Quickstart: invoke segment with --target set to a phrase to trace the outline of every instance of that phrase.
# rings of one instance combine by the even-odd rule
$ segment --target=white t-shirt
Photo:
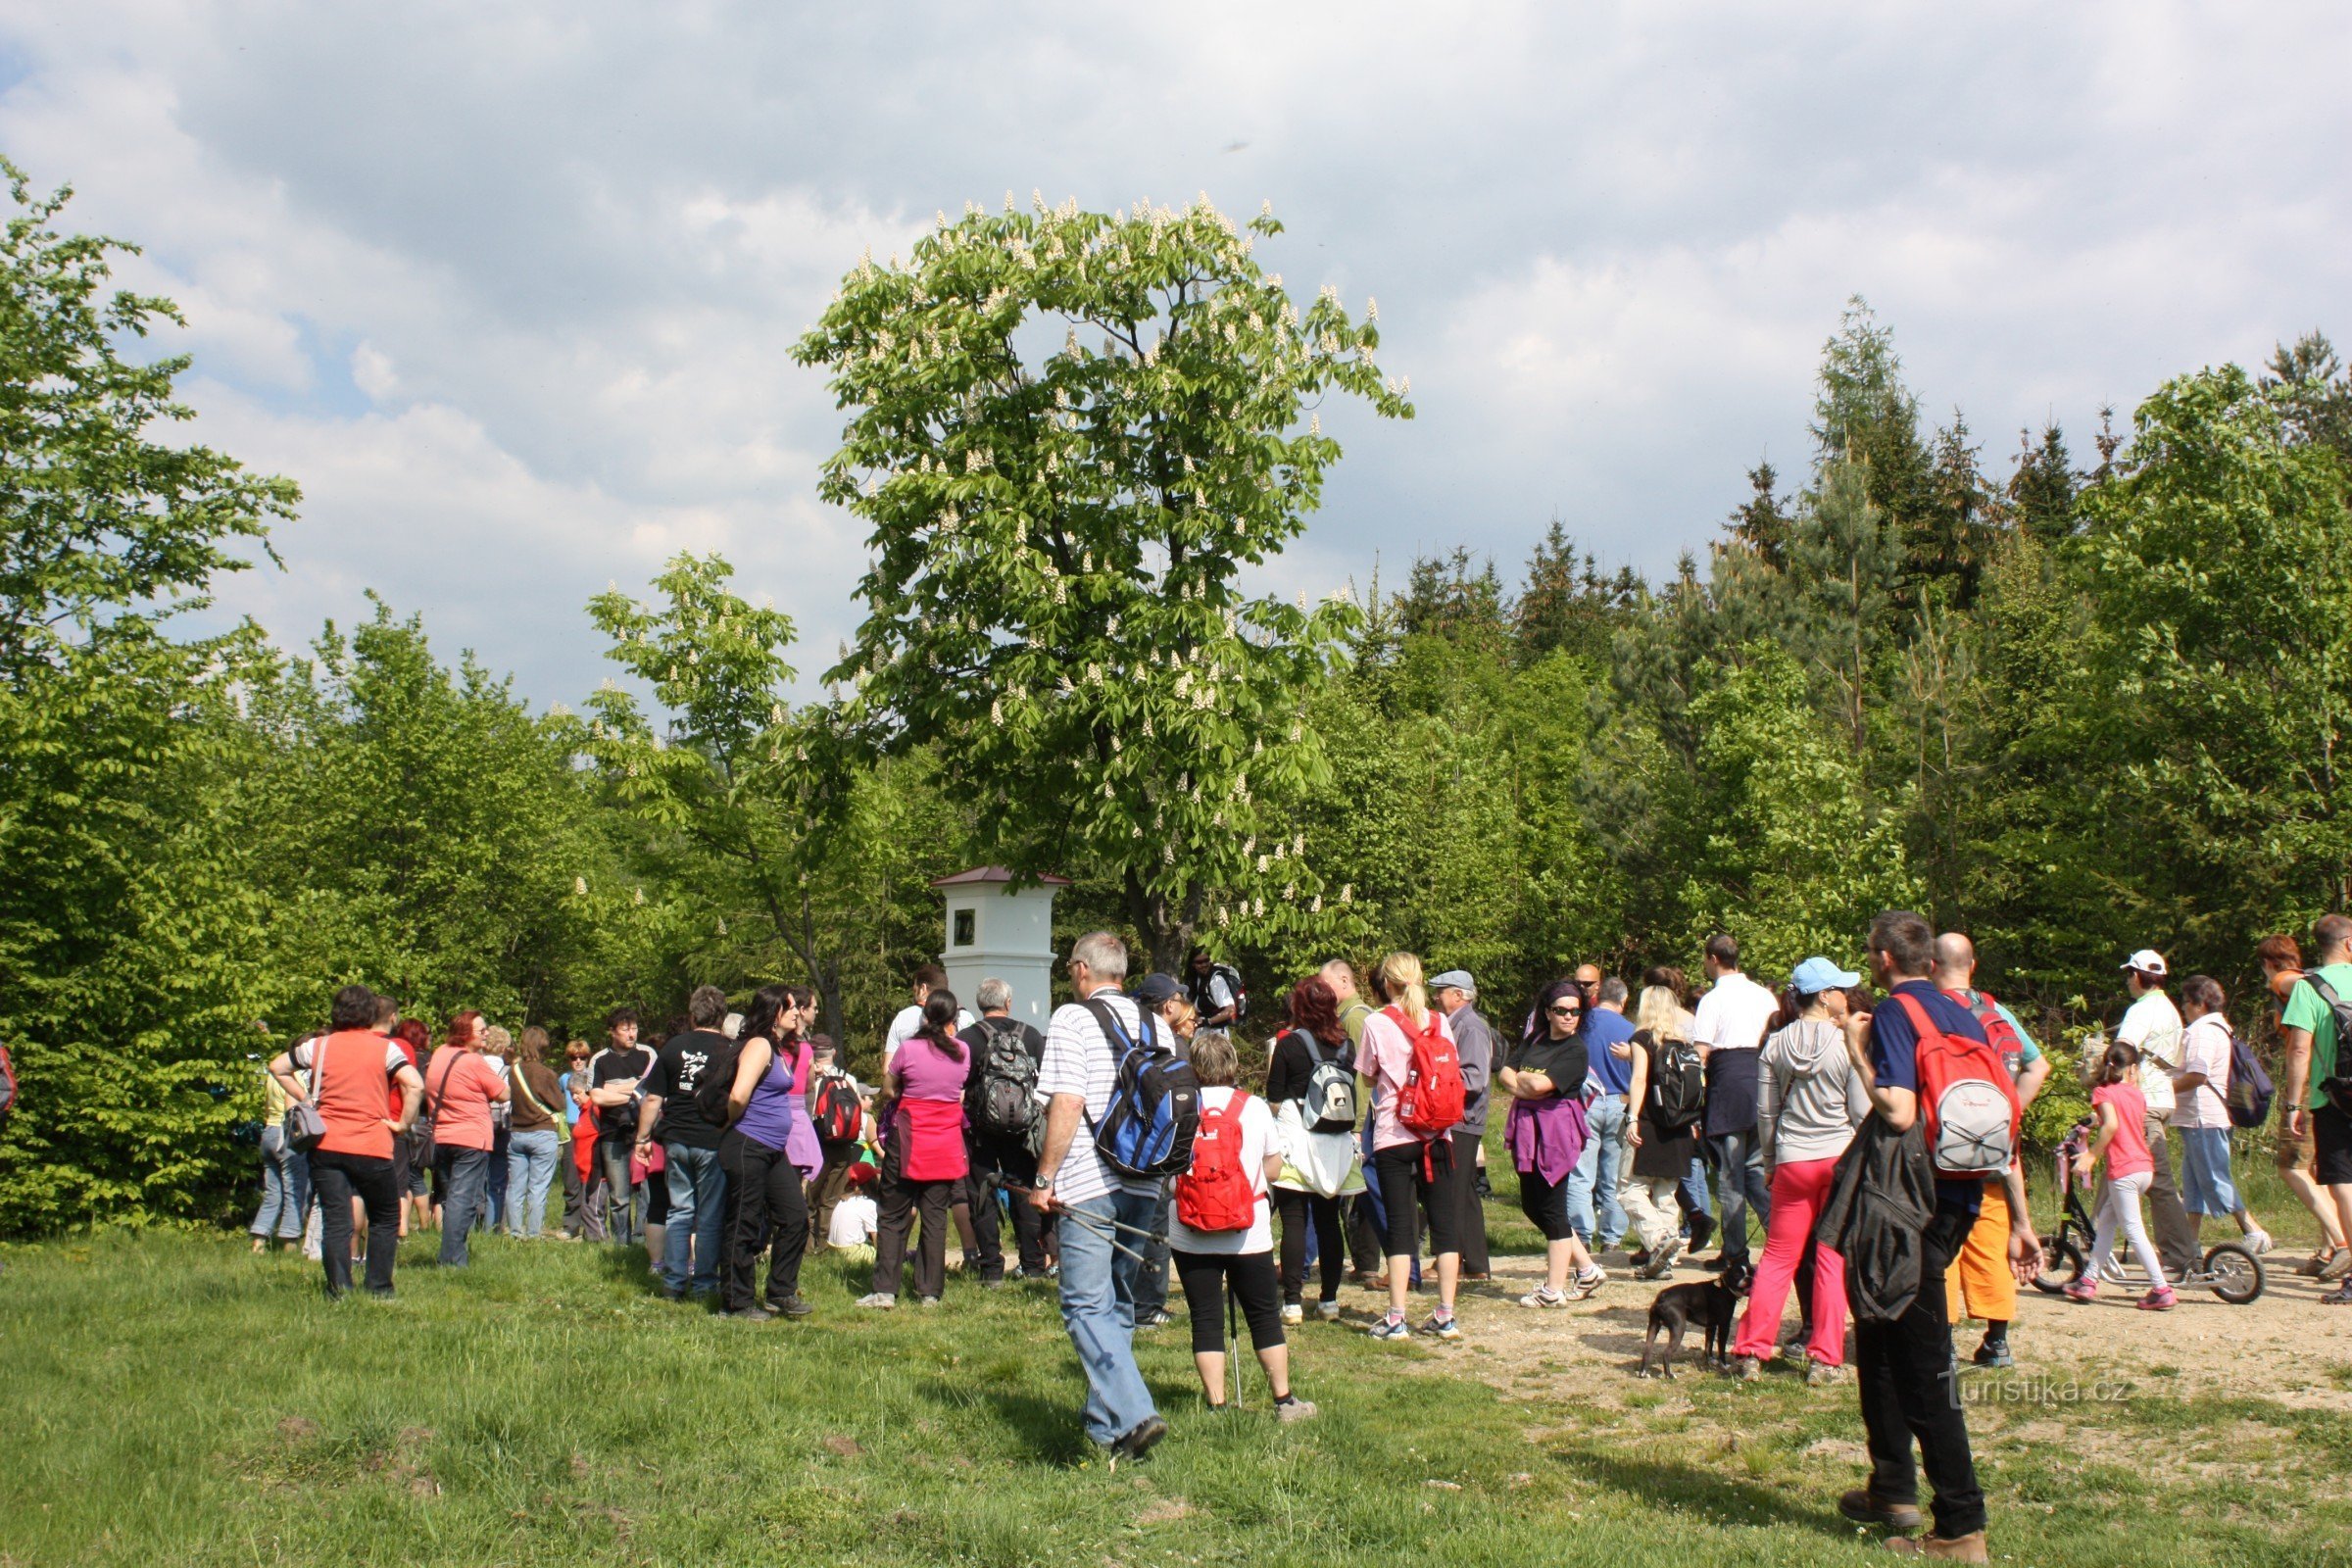
[[[888,1029],[882,1058],[887,1063],[894,1058],[901,1045],[917,1033],[921,1026],[923,1008],[910,1004],[896,1014]],[[959,1035],[973,1026],[974,1016],[966,1009],[959,1007],[956,1023],[956,1032]]]
[[[1083,1097],[1085,1109],[1063,1160],[1054,1173],[1055,1197],[1072,1203],[1106,1196],[1113,1187],[1112,1173],[1101,1162],[1095,1144],[1095,1131],[1106,1113],[1117,1079],[1118,1054],[1090,1007],[1074,1002],[1056,1008],[1050,1020],[1035,1097],[1046,1102],[1057,1094]],[[1141,1026],[1138,1004],[1109,986],[1094,992],[1134,1039]],[[1161,1183],[1121,1179],[1116,1185],[1143,1197],[1158,1194]],[[1164,1045],[1172,1043],[1163,1021],[1153,1019],[1154,1038]]]
[[[2182,1128],[2230,1128],[2227,1099],[2232,1055],[2230,1035],[2226,1021],[2219,1013],[2208,1013],[2187,1025],[2182,1040],[2181,1072],[2202,1073],[2208,1081],[2178,1099],[2171,1124]]]
[[[2180,1061],[2183,1024],[2172,998],[2161,990],[2148,991],[2131,1004],[2118,1027],[2116,1040],[2135,1047],[2140,1052],[2139,1084],[2150,1115],[2168,1119],[2176,1102],[2170,1079]]]
[[[1240,1112],[1242,1165],[1255,1198],[1251,1226],[1245,1232],[1198,1232],[1183,1224],[1175,1215],[1175,1204],[1171,1201],[1168,1239],[1171,1250],[1203,1254],[1240,1254],[1269,1251],[1273,1245],[1264,1162],[1268,1155],[1277,1152],[1275,1122],[1271,1109],[1261,1097],[1248,1095]],[[1222,1110],[1238,1091],[1230,1086],[1214,1086],[1200,1090],[1200,1111]]]
[[[827,1240],[829,1246],[845,1248],[869,1245],[874,1242],[878,1225],[878,1204],[874,1199],[858,1193],[842,1199],[837,1202],[829,1222]]]
[[[1767,1025],[1779,1004],[1773,993],[1741,972],[1724,974],[1698,1002],[1693,1028],[1692,1043],[1717,1050],[1758,1050],[1762,1046]]]

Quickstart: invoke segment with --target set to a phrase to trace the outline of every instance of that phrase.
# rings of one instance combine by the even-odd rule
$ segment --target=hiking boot
[[[2171,1310],[2177,1303],[2177,1294],[2170,1286],[2153,1289],[2140,1298],[2136,1304],[2139,1309],[2156,1311]]]
[[[804,1318],[812,1314],[814,1308],[796,1293],[779,1301],[773,1301],[768,1304],[768,1310],[773,1314],[795,1319]]]
[[[2323,1294],[2318,1298],[2319,1304],[2334,1306],[2352,1305],[2352,1281],[2347,1281],[2334,1291]]]
[[[1933,1535],[1888,1538],[1886,1547],[1898,1554],[1913,1555],[1928,1559],[1956,1561],[1967,1563],[1988,1563],[1989,1559],[1984,1532],[1981,1531],[1957,1538],[1944,1538]]]
[[[1596,1265],[1588,1272],[1575,1277],[1565,1294],[1568,1300],[1581,1300],[1592,1297],[1606,1282],[1608,1277],[1605,1270]]]
[[[2325,1282],[2342,1279],[2352,1272],[2352,1248],[2336,1248],[2315,1277]]]
[[[730,1309],[725,1313],[727,1317],[749,1322],[765,1322],[771,1320],[776,1315],[763,1306],[755,1304],[748,1306]]]
[[[1322,1300],[1317,1303],[1316,1310],[1318,1318],[1326,1322],[1339,1320],[1341,1313],[1341,1304],[1336,1300]]]
[[[1154,1414],[1146,1418],[1135,1427],[1113,1441],[1110,1446],[1110,1454],[1113,1461],[1122,1458],[1139,1461],[1145,1458],[1152,1447],[1167,1435],[1168,1428],[1164,1418]]]
[[[1898,1531],[1918,1531],[1924,1519],[1915,1503],[1889,1501],[1878,1498],[1866,1489],[1849,1490],[1841,1495],[1838,1505],[1840,1515],[1856,1523],[1885,1525]]]
[[[1679,1236],[1669,1236],[1653,1251],[1648,1260],[1638,1272],[1638,1278],[1656,1279],[1669,1274],[1682,1254],[1685,1244]]]
[[[1755,1356],[1735,1355],[1726,1368],[1727,1375],[1737,1381],[1747,1382],[1759,1381],[1761,1374],[1761,1363]]]
[[[1287,1400],[1277,1401],[1276,1410],[1278,1421],[1287,1424],[1313,1418],[1317,1413],[1317,1406],[1311,1401],[1293,1396]]]
[[[1997,1369],[2007,1369],[2015,1366],[2015,1358],[2006,1340],[1997,1341],[1986,1339],[1978,1347],[1971,1360],[1975,1366]]]
[[[1411,1331],[1401,1314],[1390,1313],[1374,1324],[1369,1331],[1370,1337],[1380,1341],[1402,1341],[1411,1339]]]
[[[1419,1333],[1446,1341],[1457,1341],[1463,1336],[1458,1321],[1452,1313],[1439,1315],[1434,1313],[1421,1327]]]
[[[880,1293],[872,1293],[857,1300],[856,1305],[862,1308],[885,1310],[894,1309],[897,1303],[895,1295]]]
[[[1835,1386],[1843,1383],[1843,1367],[1814,1360],[1807,1365],[1805,1381],[1807,1387]]]
[[[1545,1284],[1539,1287],[1534,1291],[1520,1298],[1518,1303],[1524,1307],[1543,1309],[1564,1307],[1569,1301],[1566,1294]]]
[[[1280,1315],[1281,1321],[1285,1326],[1301,1324],[1303,1320],[1303,1309],[1300,1303],[1292,1302],[1283,1304]]]

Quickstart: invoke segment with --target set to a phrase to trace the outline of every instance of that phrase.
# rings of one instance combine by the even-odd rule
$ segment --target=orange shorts
[[[1949,1316],[1954,1323],[1970,1317],[2005,1323],[2015,1319],[2019,1288],[2007,1256],[2010,1223],[2004,1189],[1998,1182],[1985,1183],[1982,1210],[1959,1254],[1945,1274]]]

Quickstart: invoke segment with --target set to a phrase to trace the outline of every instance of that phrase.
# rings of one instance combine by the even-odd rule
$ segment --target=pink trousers
[[[1771,1205],[1766,1244],[1733,1348],[1734,1355],[1768,1359],[1776,1349],[1784,1308],[1806,1246],[1831,1188],[1836,1159],[1822,1159],[1776,1164],[1771,1181]],[[1841,1255],[1825,1245],[1817,1250],[1812,1327],[1807,1349],[1813,1361],[1833,1367],[1842,1363],[1846,1307]]]

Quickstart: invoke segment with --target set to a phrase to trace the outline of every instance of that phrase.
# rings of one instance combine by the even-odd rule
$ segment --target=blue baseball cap
[[[1858,973],[1841,969],[1826,957],[1812,956],[1799,963],[1791,974],[1791,986],[1801,994],[1816,995],[1829,990],[1840,990],[1859,985],[1861,977]]]

